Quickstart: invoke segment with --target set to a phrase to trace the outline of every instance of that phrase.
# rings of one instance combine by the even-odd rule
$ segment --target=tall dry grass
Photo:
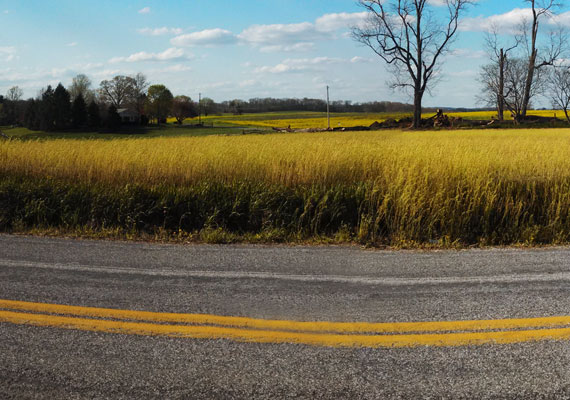
[[[62,140],[26,142],[13,141],[0,143],[0,174],[5,177],[22,177],[39,180],[48,179],[78,184],[120,188],[130,184],[149,189],[161,187],[189,188],[205,184],[226,186],[251,185],[271,191],[275,188],[303,189],[301,213],[308,207],[317,207],[327,220],[326,226],[333,230],[348,229],[353,236],[366,241],[384,240],[394,242],[443,240],[470,243],[560,243],[570,240],[570,131],[562,130],[509,131],[379,132],[324,133],[229,137],[175,138],[74,141]],[[318,235],[320,216],[314,215],[310,227],[297,228]],[[284,198],[270,202],[269,209],[289,200]],[[231,191],[226,191],[224,196],[232,196]]]

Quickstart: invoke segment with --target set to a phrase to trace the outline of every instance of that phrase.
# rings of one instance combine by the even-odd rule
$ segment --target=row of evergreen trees
[[[103,129],[117,130],[121,124],[121,119],[115,106],[100,105],[92,99],[88,105],[81,93],[72,101],[69,91],[60,83],[54,90],[50,85],[36,99],[18,100],[0,97],[0,125],[20,125],[32,130],[53,131],[92,129],[96,130]]]
[[[28,129],[50,131],[54,130],[81,129],[87,128],[94,129],[104,128],[113,129],[117,129],[121,124],[121,119],[117,112],[117,109],[112,105],[106,110],[101,111],[101,107],[93,100],[87,105],[85,99],[81,93],[71,102],[70,92],[60,83],[55,90],[50,86],[43,92],[40,100],[28,99],[24,119],[24,124]]]

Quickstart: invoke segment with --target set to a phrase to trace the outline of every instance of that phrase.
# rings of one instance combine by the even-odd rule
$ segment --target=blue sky
[[[267,97],[307,97],[324,98],[326,84],[331,85],[331,99],[362,101],[385,100],[407,101],[406,95],[391,92],[386,83],[390,78],[381,60],[368,49],[353,41],[348,35],[348,26],[356,24],[362,19],[362,9],[352,0],[152,0],[148,1],[108,0],[0,0],[0,94],[15,84],[23,88],[26,97],[34,97],[42,87],[60,82],[67,86],[75,74],[84,73],[90,77],[95,87],[103,80],[118,74],[145,73],[152,83],[164,83],[175,95],[182,94],[197,98],[199,92],[218,101],[240,98]],[[525,13],[523,0],[480,0],[466,15],[462,30],[442,71],[443,80],[425,100],[424,105],[461,106],[475,106],[478,87],[476,80],[478,68],[486,62],[483,46],[483,33],[492,21],[506,31]],[[561,10],[560,23],[570,25],[570,15]]]

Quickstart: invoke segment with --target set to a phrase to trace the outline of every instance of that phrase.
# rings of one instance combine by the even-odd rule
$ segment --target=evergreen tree
[[[40,130],[40,105],[38,101],[34,99],[30,99],[27,104],[24,116],[24,126],[31,130]]]
[[[89,105],[87,110],[88,116],[88,126],[91,128],[99,128],[101,125],[101,121],[100,110],[98,105],[95,101],[91,101]]]
[[[79,93],[73,102],[71,111],[72,119],[72,123],[75,128],[81,128],[86,126],[88,117],[87,108],[83,95]]]
[[[38,112],[39,129],[45,131],[53,131],[55,128],[56,109],[54,95],[54,91],[50,84],[42,94]]]
[[[70,94],[60,82],[56,88],[54,92],[55,116],[54,121],[56,129],[66,129],[70,126],[71,118],[71,107]]]

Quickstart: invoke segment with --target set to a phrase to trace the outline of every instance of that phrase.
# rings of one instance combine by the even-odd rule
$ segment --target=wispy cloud
[[[315,41],[332,39],[338,31],[347,30],[352,26],[360,25],[365,21],[366,13],[342,13],[326,14],[320,17],[313,22],[305,22],[286,24],[251,25],[238,34],[221,28],[208,29],[181,35],[170,40],[174,46],[205,46],[224,45],[240,43],[250,45],[258,48],[263,52],[299,52],[311,50]]]
[[[352,58],[351,57],[350,62],[354,64],[361,63],[369,63],[373,62],[373,59],[366,57],[356,56]]]
[[[159,27],[161,28],[150,28],[146,27],[148,28],[142,28],[137,30],[139,34],[151,36],[176,35],[180,35],[183,33],[183,29],[179,28]]]
[[[125,57],[115,57],[109,60],[110,63],[129,62],[127,63],[150,61],[172,61],[179,60],[188,59],[193,56],[186,54],[184,50],[179,48],[170,48],[160,53],[138,52]]]
[[[149,8],[148,6],[143,8],[138,11],[139,14],[149,14],[151,11],[150,6]]]
[[[290,45],[272,45],[260,47],[260,51],[265,53],[280,52],[307,52],[313,50],[315,47],[315,43],[311,42],[303,42]]]
[[[498,14],[485,17],[480,16],[476,17],[466,18],[461,21],[460,28],[462,31],[477,32],[484,32],[497,31],[500,33],[510,34],[519,32],[524,22],[532,20],[532,9],[528,8],[515,8],[503,14]],[[570,27],[570,12],[566,12],[558,15],[550,15],[543,18],[544,22],[551,27],[561,26],[566,28]]]
[[[349,62],[351,60],[345,60],[340,58],[322,57],[316,57],[314,58],[292,59],[287,59],[276,65],[272,66],[263,66],[255,68],[254,72],[257,73],[284,74],[282,73],[297,73],[309,71],[318,71],[323,70],[326,65],[337,64]]]
[[[18,59],[16,47],[12,46],[7,46],[1,47],[0,45],[0,59],[1,59],[8,62],[13,61]]]
[[[171,39],[171,43],[176,46],[208,46],[232,44],[237,42],[237,37],[230,31],[218,28],[213,29],[209,29],[181,35]]]

